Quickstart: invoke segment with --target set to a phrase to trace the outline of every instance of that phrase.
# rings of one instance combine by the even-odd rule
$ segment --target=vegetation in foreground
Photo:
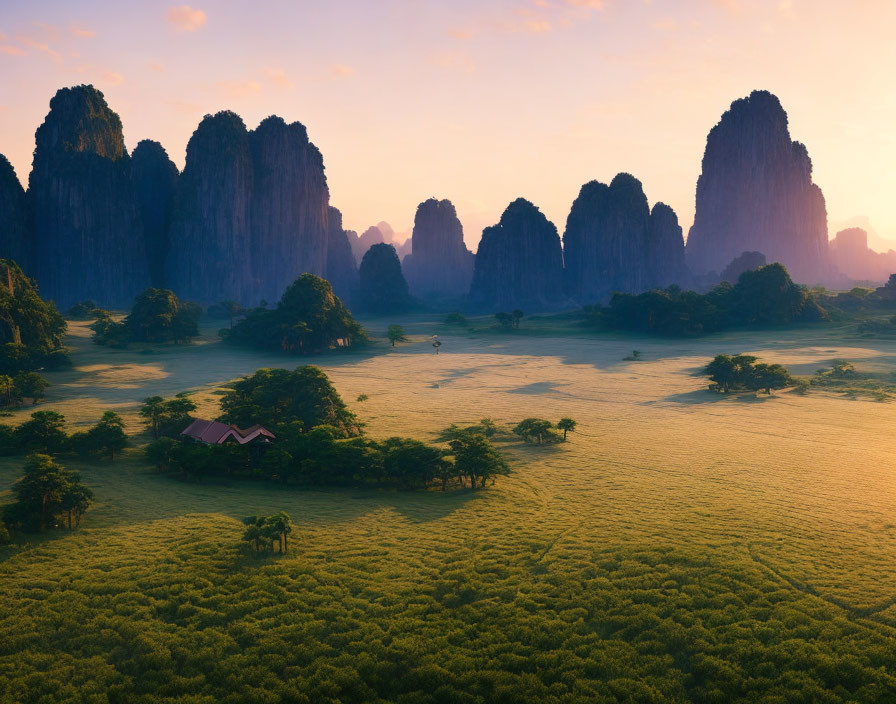
[[[198,324],[203,310],[198,304],[182,301],[169,289],[149,288],[139,294],[129,315],[118,323],[107,310],[85,310],[90,301],[75,306],[73,312],[84,315],[92,315],[96,320],[91,326],[96,344],[125,349],[130,343],[172,343],[177,344],[188,342],[198,335]]]

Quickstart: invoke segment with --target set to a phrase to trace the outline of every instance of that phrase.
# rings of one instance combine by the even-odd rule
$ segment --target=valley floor
[[[401,434],[431,441],[444,426],[489,418],[512,424],[527,416],[575,418],[579,426],[566,444],[547,448],[506,446],[514,472],[483,492],[302,491],[265,484],[186,484],[152,472],[134,449],[119,463],[78,466],[97,498],[80,531],[53,535],[0,555],[0,702],[661,702],[896,701],[896,486],[894,465],[896,405],[818,392],[726,397],[709,393],[699,371],[714,354],[747,352],[805,375],[839,357],[876,372],[896,372],[896,341],[851,339],[818,329],[717,335],[695,340],[635,339],[612,335],[453,334],[423,318],[374,322],[369,327],[380,336],[388,323],[404,322],[412,343],[300,360],[227,347],[209,334],[197,345],[122,352],[91,346],[84,325],[72,326],[75,370],[53,374],[45,409],[60,410],[75,425],[94,423],[107,407],[122,413],[132,434],[142,431],[136,410],[143,397],[195,390],[202,414],[214,415],[222,383],[263,366],[320,365],[375,438]],[[256,560],[238,552],[242,516],[287,510],[295,524],[291,552],[286,557]],[[0,462],[0,492],[16,481],[22,460]],[[429,336],[437,331],[444,345],[435,356]],[[622,361],[636,347],[644,361]]]

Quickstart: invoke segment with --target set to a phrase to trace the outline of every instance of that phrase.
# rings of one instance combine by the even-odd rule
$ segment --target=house
[[[198,419],[193,421],[189,427],[182,431],[181,436],[206,444],[224,444],[228,442],[235,442],[241,445],[252,443],[268,443],[275,439],[275,435],[261,425],[254,425],[246,429],[241,429],[235,426],[215,421]]]

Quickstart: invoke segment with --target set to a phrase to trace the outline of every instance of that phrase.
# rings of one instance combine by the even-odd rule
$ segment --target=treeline
[[[584,309],[586,321],[609,328],[672,336],[698,335],[738,327],[787,325],[796,322],[812,322],[826,319],[827,313],[806,288],[793,283],[785,267],[777,262],[754,270],[743,272],[734,286],[725,281],[704,294],[682,290],[676,286],[635,295],[618,293],[614,294],[608,306],[591,306]]]
[[[113,411],[106,411],[98,422],[87,430],[68,434],[65,430],[65,416],[55,411],[49,410],[32,413],[29,420],[15,427],[0,423],[0,455],[6,456],[24,453],[41,453],[51,455],[71,455],[86,459],[114,459],[115,454],[121,451],[128,443],[121,417]]]

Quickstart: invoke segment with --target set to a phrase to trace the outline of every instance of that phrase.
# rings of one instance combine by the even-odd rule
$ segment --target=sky
[[[343,211],[345,227],[360,231],[384,219],[399,233],[410,232],[417,203],[434,196],[454,202],[471,248],[511,201],[522,196],[534,202],[562,232],[571,204],[583,183],[595,179],[606,182],[623,170],[641,179],[650,203],[663,200],[675,209],[686,232],[693,219],[695,187],[707,133],[734,100],[762,88],[777,94],[789,115],[792,137],[806,144],[814,164],[814,179],[826,195],[832,238],[838,223],[864,215],[881,235],[896,239],[896,41],[896,2],[889,0],[391,0],[190,0],[190,5],[154,0],[0,0],[0,148],[26,183],[37,129],[57,88],[93,82],[122,119],[128,149],[145,137],[160,141],[179,168],[183,168],[187,141],[203,115],[227,108],[240,114],[250,129],[271,113],[303,123],[324,156],[332,203]]]

